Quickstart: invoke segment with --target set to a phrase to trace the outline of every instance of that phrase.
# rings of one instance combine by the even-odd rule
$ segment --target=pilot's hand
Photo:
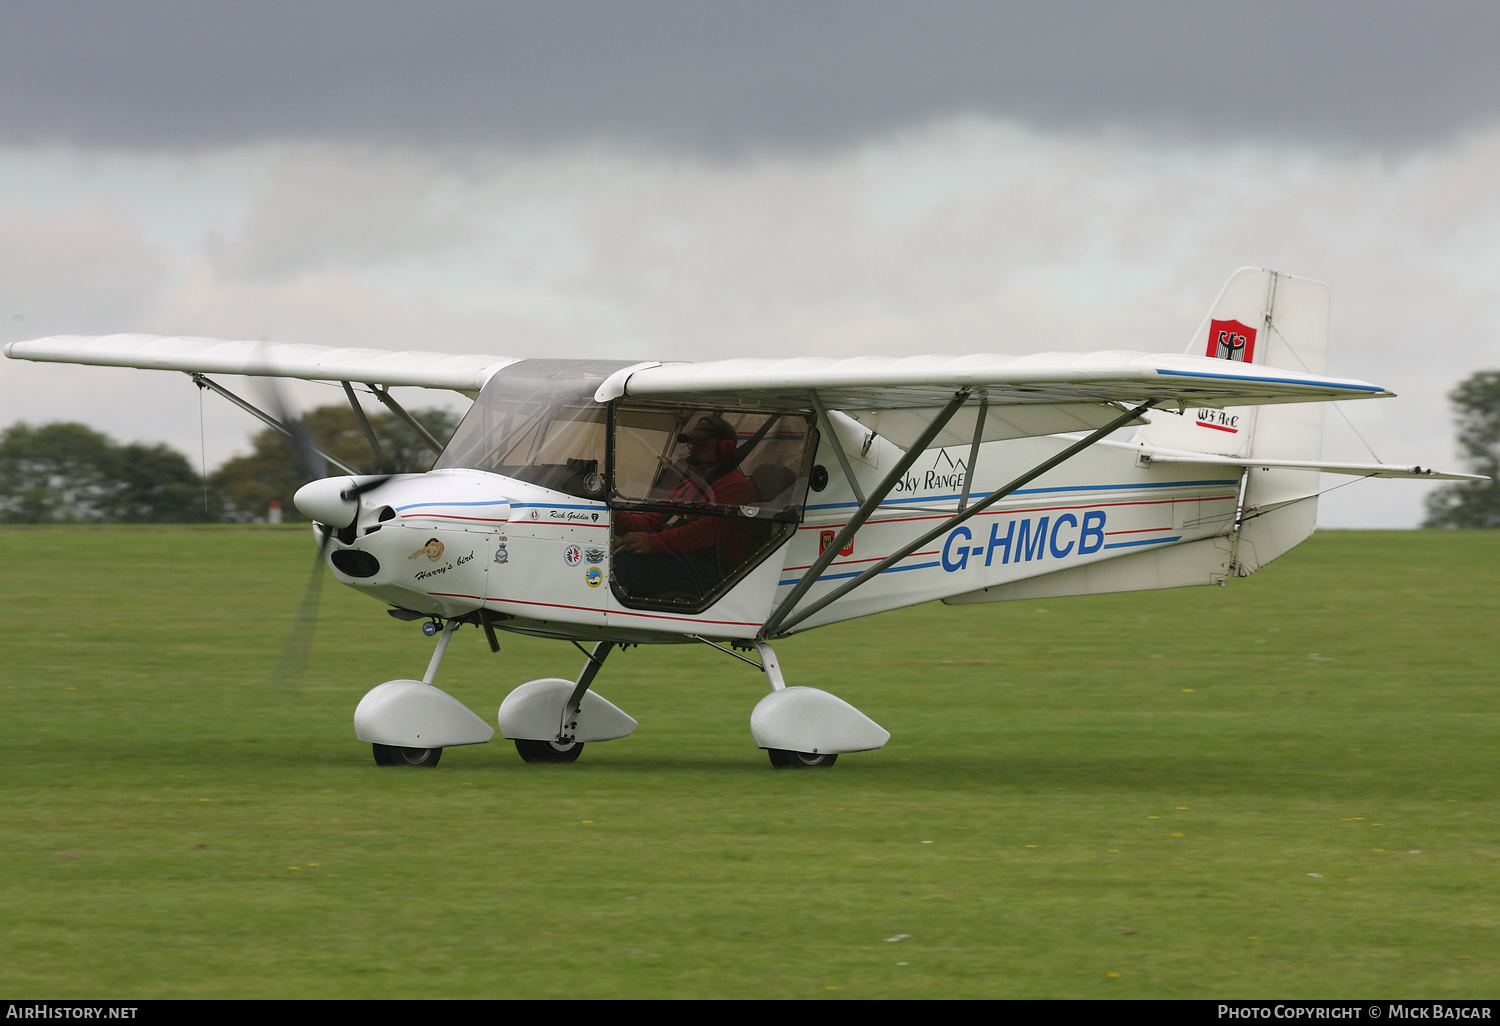
[[[650,554],[652,550],[649,540],[649,535],[645,532],[626,532],[622,540],[622,547],[631,552],[642,555]]]

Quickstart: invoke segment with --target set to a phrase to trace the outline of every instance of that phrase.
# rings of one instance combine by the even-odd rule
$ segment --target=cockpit
[[[803,409],[724,408],[681,402],[618,399],[604,405],[593,400],[599,385],[627,362],[527,360],[505,367],[489,380],[433,469],[472,467],[607,504],[614,513],[610,581],[615,597],[627,607],[697,612],[706,608],[789,538],[802,518],[817,440],[814,413]]]

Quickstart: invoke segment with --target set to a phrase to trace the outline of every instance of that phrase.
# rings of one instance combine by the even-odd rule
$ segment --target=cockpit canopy
[[[433,468],[475,468],[515,478],[587,499],[605,500],[617,508],[688,506],[705,513],[798,520],[805,497],[816,436],[810,411],[715,408],[684,403],[619,400],[603,405],[593,399],[598,386],[611,374],[631,364],[623,361],[528,360],[507,366],[490,379]],[[752,482],[757,500],[753,510],[671,498],[674,489],[691,471],[688,465],[688,428],[710,414],[731,425],[735,435],[726,460]]]
[[[610,584],[616,598],[627,607],[695,613],[709,607],[796,532],[808,491],[818,439],[812,410],[734,408],[684,401],[593,400],[599,385],[626,362],[529,360],[510,365],[491,377],[434,468],[478,468],[580,497],[609,503],[617,532],[656,532],[664,548],[650,556],[618,551],[610,562]],[[703,452],[704,422],[712,425],[711,458]]]

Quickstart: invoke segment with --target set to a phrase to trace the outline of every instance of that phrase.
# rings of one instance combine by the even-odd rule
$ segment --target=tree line
[[[245,522],[265,519],[271,502],[279,502],[288,521],[302,520],[291,502],[295,491],[309,480],[289,438],[268,427],[253,437],[251,454],[231,459],[203,478],[184,455],[166,445],[121,444],[80,423],[54,423],[33,427],[20,421],[0,433],[0,523],[130,523]],[[348,406],[323,406],[304,415],[300,424],[315,443],[350,466],[375,472],[375,462],[362,428]],[[399,474],[429,470],[435,455],[403,421],[388,412],[368,416],[390,468]],[[460,418],[445,409],[412,410],[412,416],[440,442],[448,440]]]

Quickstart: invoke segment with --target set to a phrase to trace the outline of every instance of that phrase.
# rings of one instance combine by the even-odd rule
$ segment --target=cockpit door
[[[610,584],[615,607],[626,616],[749,627],[762,621],[774,601],[786,544],[800,523],[817,439],[812,412],[707,408],[681,404],[620,401],[611,405],[608,486],[614,521]]]

